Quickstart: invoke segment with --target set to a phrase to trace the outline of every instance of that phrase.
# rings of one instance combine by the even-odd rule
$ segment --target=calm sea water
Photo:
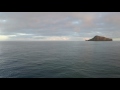
[[[31,42],[15,42],[11,41],[7,42],[8,41],[4,42],[0,42],[0,77],[3,78],[120,78],[120,42],[88,42],[80,41],[56,42],[35,42],[37,41]]]

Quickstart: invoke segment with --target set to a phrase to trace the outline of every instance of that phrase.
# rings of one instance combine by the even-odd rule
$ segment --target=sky
[[[120,12],[0,12],[0,41],[84,41],[94,37],[96,35],[104,36],[110,38],[111,38],[115,41],[120,41]]]

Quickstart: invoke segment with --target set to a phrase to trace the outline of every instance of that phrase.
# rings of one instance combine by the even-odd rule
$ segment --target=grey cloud
[[[49,37],[56,36],[61,37],[59,36],[74,37],[78,37],[83,38],[88,37],[92,37],[97,34],[102,35],[108,36],[112,38],[120,37],[120,33],[119,35],[120,29],[120,13],[118,12],[1,12],[0,15],[0,35],[16,35],[16,37],[12,37],[11,39],[25,38],[30,39],[38,39],[38,38],[39,37],[33,38],[35,36],[41,36],[39,39],[45,39],[45,37]],[[25,35],[18,35],[18,33],[22,33]]]

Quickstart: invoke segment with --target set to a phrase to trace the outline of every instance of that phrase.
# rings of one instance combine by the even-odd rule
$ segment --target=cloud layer
[[[96,35],[101,35],[112,38],[115,40],[120,40],[120,16],[119,18],[120,14],[119,12],[0,12],[0,40],[38,40],[42,41],[46,40],[51,41],[56,40],[60,41],[62,40],[66,41],[67,40],[78,41],[82,41],[86,39],[88,39]]]

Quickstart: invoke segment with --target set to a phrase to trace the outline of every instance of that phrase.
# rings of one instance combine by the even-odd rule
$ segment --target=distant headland
[[[91,39],[85,41],[114,41],[110,38],[108,38],[101,36],[96,36]]]

